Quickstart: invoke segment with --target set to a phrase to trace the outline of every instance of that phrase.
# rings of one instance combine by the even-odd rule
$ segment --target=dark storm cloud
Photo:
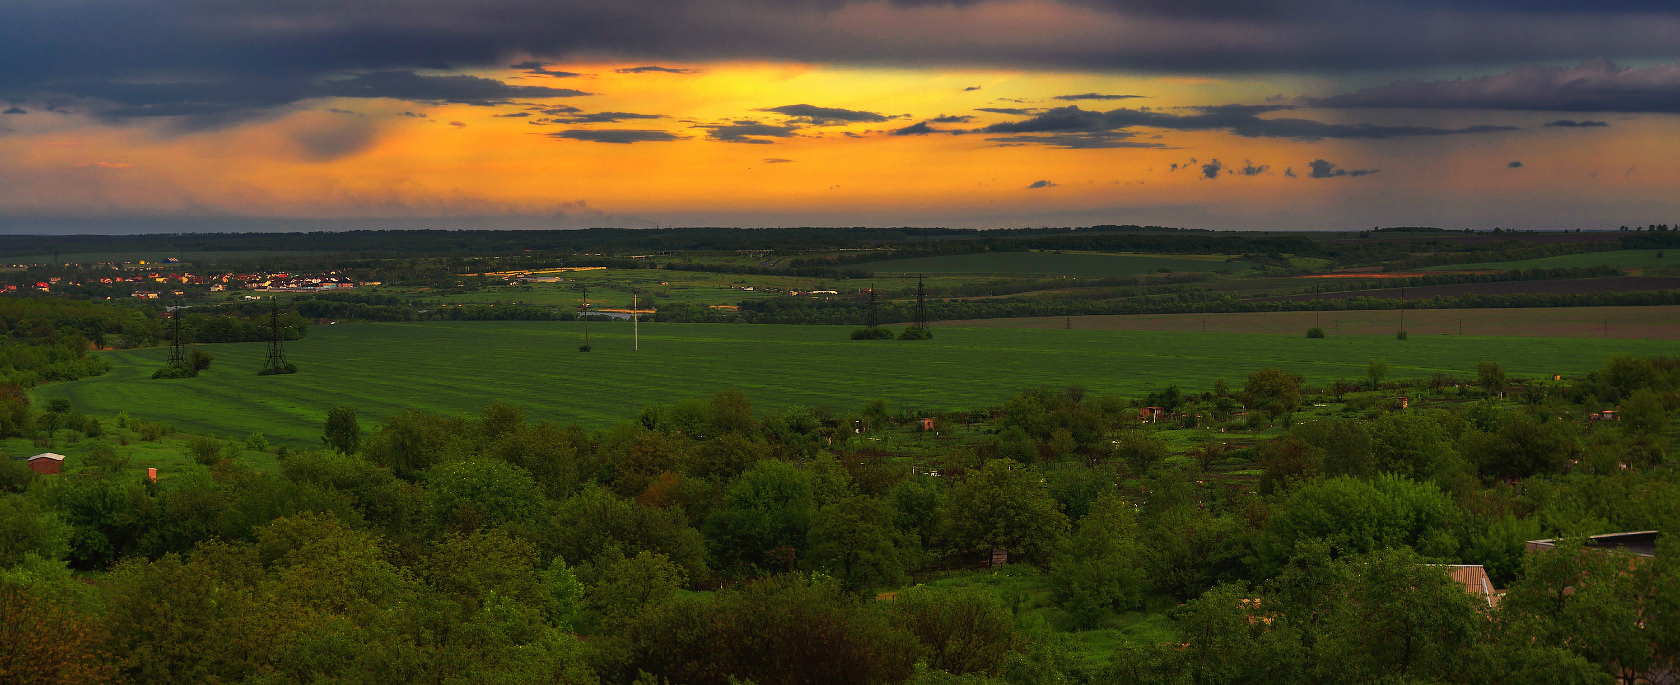
[[[625,74],[660,73],[675,74],[692,74],[699,73],[699,70],[684,68],[674,68],[652,65],[635,67],[614,69],[616,73]]]
[[[1060,185],[1049,180],[1038,180],[1026,187],[1029,189],[1040,189],[1044,188],[1055,187]]]
[[[1352,177],[1357,177],[1378,173],[1379,169],[1348,169],[1340,168],[1337,164],[1321,159],[1316,159],[1308,164],[1310,178],[1319,179],[1347,176]]]
[[[1525,165],[1520,161],[1512,161],[1507,163],[1507,168],[1521,168]]]
[[[562,105],[550,106],[544,105],[533,108],[534,110],[550,116],[558,116],[577,113],[582,111],[580,108],[567,105]]]
[[[22,108],[14,105],[0,112],[0,114],[27,114],[28,112]]]
[[[1603,127],[1609,127],[1608,123],[1603,121],[1583,120],[1580,121],[1567,119],[1561,119],[1544,124],[1544,126],[1549,127],[1582,128]]]
[[[926,135],[936,133],[945,133],[946,131],[932,128],[927,121],[924,121],[891,131],[890,135],[901,136]]]
[[[799,126],[767,124],[749,120],[703,127],[708,129],[708,138],[714,141],[753,144],[769,144],[774,142],[767,138],[785,138],[794,136],[799,131]]]
[[[1099,132],[1042,134],[992,137],[986,140],[1005,146],[1038,145],[1066,149],[1098,149],[1139,148],[1154,149],[1168,147],[1162,143],[1129,141],[1133,134],[1121,131],[1097,131]]]
[[[1005,33],[984,21],[978,0],[390,0],[374,4],[336,0],[151,0],[27,0],[8,4],[0,28],[0,99],[21,105],[64,100],[113,117],[188,116],[211,122],[328,95],[472,103],[561,95],[502,91],[519,85],[425,82],[414,70],[505,68],[507,54],[533,55],[527,74],[556,77],[543,60],[599,55],[629,61],[790,60],[848,65],[1048,68],[1114,72],[1274,73],[1292,70],[1314,72],[1574,60],[1598,55],[1673,58],[1680,8],[1667,0],[1627,0],[1613,3],[1501,0],[1264,0],[1240,3],[1229,0],[1045,0],[1037,10],[1043,21]],[[1650,91],[1577,94],[1562,104],[1578,111],[1676,111],[1670,82]],[[1545,98],[1532,98],[1520,108],[1556,107]],[[1500,100],[1492,89],[1468,100]]]
[[[1110,94],[1088,93],[1083,94],[1055,96],[1051,99],[1063,101],[1082,101],[1093,100],[1106,101],[1132,99],[1145,97],[1138,95]]]
[[[759,109],[761,111],[781,114],[794,120],[816,125],[824,125],[861,122],[872,123],[887,121],[890,117],[874,112],[815,106],[807,104],[798,104]]]
[[[1217,159],[1213,159],[1209,163],[1202,164],[1202,173],[1205,179],[1216,179],[1219,175],[1224,165]]]
[[[377,130],[372,123],[364,119],[338,119],[334,125],[326,125],[308,128],[291,134],[290,138],[296,144],[299,155],[307,161],[326,162],[350,156],[367,148],[375,142]]]
[[[601,112],[553,119],[553,123],[575,124],[592,123],[615,123],[628,120],[643,120],[664,118],[666,115],[650,114],[643,114],[623,112]]]
[[[553,138],[612,144],[630,144],[644,142],[658,142],[679,140],[680,137],[665,131],[655,130],[639,130],[625,129],[593,130],[570,130],[547,134]]]
[[[1323,98],[1303,98],[1304,102],[1318,107],[1341,108],[1369,107],[1406,108],[1680,113],[1680,64],[1651,66],[1646,68],[1621,67],[1606,59],[1595,59],[1574,67],[1528,65],[1501,74],[1467,79],[1421,82],[1409,80]]]
[[[357,75],[347,79],[326,81],[316,85],[311,97],[387,98],[418,101],[432,101],[484,106],[508,103],[518,98],[576,97],[590,94],[580,90],[539,86],[510,85],[498,80],[466,75],[429,76],[407,71],[381,71]]]
[[[1376,139],[1478,133],[1517,130],[1513,127],[1485,125],[1454,129],[1411,126],[1384,126],[1364,124],[1332,124],[1297,118],[1260,118],[1260,114],[1293,108],[1281,105],[1228,105],[1193,108],[1199,113],[1180,115],[1156,111],[1124,108],[1104,112],[1082,109],[1075,105],[1050,109],[1025,120],[997,123],[981,128],[978,132],[1018,134],[1121,131],[1136,127],[1144,127],[1186,131],[1223,130],[1239,136],[1285,138],[1300,140],[1337,139]]]
[[[508,66],[510,68],[520,70],[532,75],[559,78],[571,78],[583,76],[582,74],[573,72],[549,70],[550,63],[535,61],[528,61]]]
[[[1237,171],[1245,176],[1256,176],[1266,172],[1270,168],[1269,165],[1254,165],[1250,160],[1245,160],[1244,166]]]

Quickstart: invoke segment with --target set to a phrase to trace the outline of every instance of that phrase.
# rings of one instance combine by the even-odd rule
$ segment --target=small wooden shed
[[[36,473],[46,475],[59,474],[65,457],[60,454],[48,452],[35,455],[28,458],[29,468]]]

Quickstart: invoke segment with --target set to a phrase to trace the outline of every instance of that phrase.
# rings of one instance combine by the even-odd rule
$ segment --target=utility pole
[[[588,323],[588,316],[587,285],[582,283],[582,303],[580,309],[580,316],[583,320],[583,327],[585,335],[585,343],[584,348],[589,350],[590,346]]]
[[[878,306],[878,296],[876,291],[875,284],[872,283],[869,290],[868,297],[868,305],[865,324],[867,328],[873,329],[879,327]]]
[[[633,307],[632,311],[633,325],[633,351],[639,351],[639,294],[633,294]]]
[[[1315,328],[1320,327],[1319,288],[1315,283],[1314,288],[1315,318]]]
[[[918,275],[917,300],[914,315],[915,316],[914,327],[924,330],[928,329],[928,324],[927,313],[925,303],[925,292],[923,280],[924,276]]]
[[[290,373],[295,370],[288,370],[290,366],[285,359],[282,346],[278,305],[277,297],[271,297],[270,338],[268,351],[263,368],[258,375],[272,375]]]
[[[1402,286],[1400,294],[1401,303],[1400,304],[1400,329],[1404,331],[1404,323],[1405,305],[1406,301],[1405,296],[1405,288]]]

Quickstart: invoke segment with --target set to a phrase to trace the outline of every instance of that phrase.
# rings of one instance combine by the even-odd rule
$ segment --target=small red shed
[[[29,457],[28,462],[29,468],[36,473],[45,475],[60,474],[62,463],[65,457],[59,454],[49,452],[39,454]]]

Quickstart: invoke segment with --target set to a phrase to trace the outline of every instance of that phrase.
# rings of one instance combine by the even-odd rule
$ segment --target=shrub
[[[880,326],[858,328],[853,330],[850,336],[852,340],[889,340],[894,338],[895,336],[890,329]]]
[[[97,418],[88,417],[85,422],[82,431],[87,437],[92,438],[100,437],[103,433],[103,427]]]
[[[295,364],[287,362],[278,368],[266,367],[259,372],[259,375],[272,375],[293,374],[297,372],[297,368]]]
[[[1306,334],[1306,337],[1311,338],[1325,338],[1325,333],[1323,328],[1314,326],[1316,327],[1309,328]]]
[[[206,369],[210,366],[214,356],[200,348],[195,347],[191,349],[187,356],[187,363],[196,370],[201,370]]]
[[[261,432],[254,432],[245,439],[244,443],[246,448],[260,452],[267,451],[269,447],[269,443]]]
[[[1408,339],[1408,333],[1405,329],[1401,329],[1397,331],[1396,336],[1397,340],[1401,340],[1403,341]]]
[[[195,377],[198,375],[198,369],[194,367],[189,363],[175,363],[164,366],[155,371],[152,376],[153,379],[173,379]]]
[[[212,465],[221,459],[223,446],[222,442],[213,436],[193,436],[188,442],[187,449],[189,454],[193,457],[194,461],[202,465]]]
[[[906,328],[899,336],[899,340],[930,340],[933,336],[930,329],[921,327],[912,326]]]
[[[169,427],[161,422],[153,422],[151,423],[140,423],[136,430],[141,440],[150,442],[159,440],[171,432]]]

